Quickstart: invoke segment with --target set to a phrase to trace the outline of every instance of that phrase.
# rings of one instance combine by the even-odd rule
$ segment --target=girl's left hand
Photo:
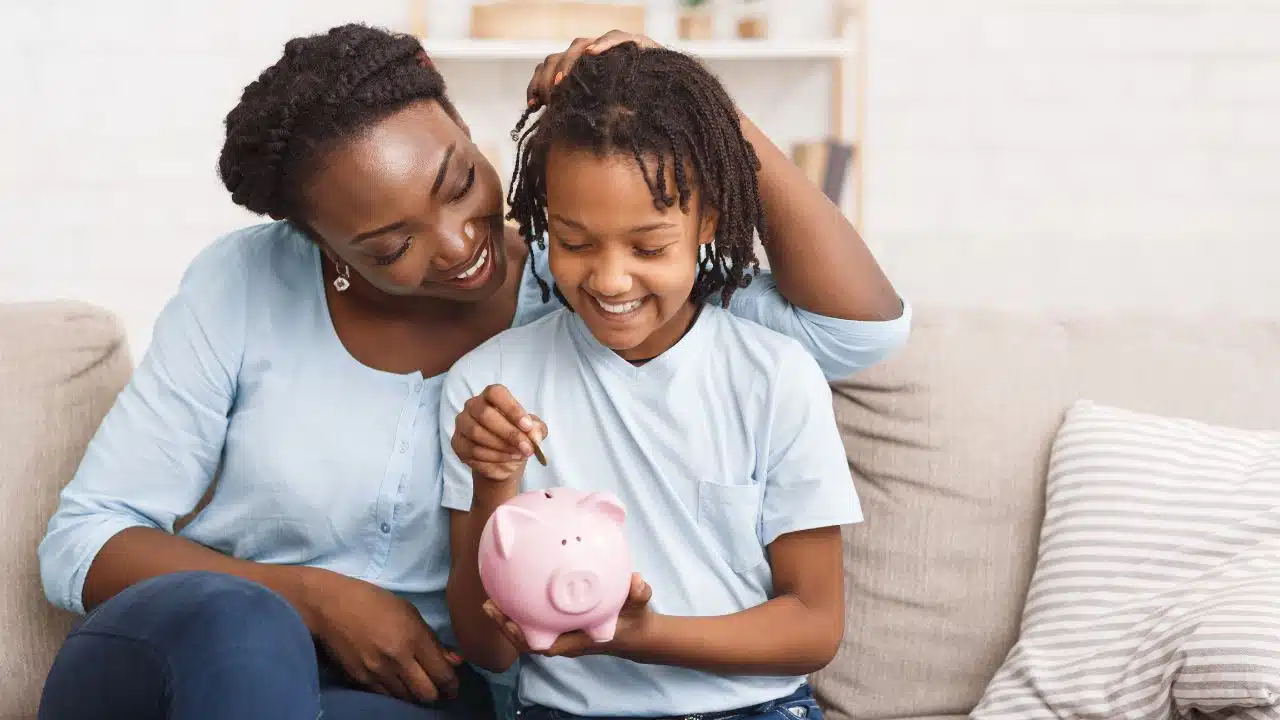
[[[585,632],[577,631],[561,634],[549,649],[541,651],[535,651],[529,648],[523,634],[517,625],[498,610],[491,599],[484,604],[484,611],[499,627],[519,654],[538,654],[549,657],[575,657],[600,654],[619,654],[627,648],[635,646],[637,638],[642,636],[655,615],[648,606],[652,593],[651,588],[638,573],[632,576],[628,598],[621,609],[614,637],[611,641],[599,643],[591,639]]]
[[[618,30],[613,30],[593,40],[588,38],[576,38],[565,51],[547,56],[535,69],[527,90],[528,107],[536,107],[547,104],[552,88],[568,75],[573,65],[582,54],[597,54],[615,46],[627,42],[634,42],[641,47],[652,48],[661,47],[658,43],[644,35],[630,33]]]

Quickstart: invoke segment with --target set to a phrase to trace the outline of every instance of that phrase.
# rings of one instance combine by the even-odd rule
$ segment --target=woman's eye
[[[455,195],[453,199],[455,202],[461,199],[470,191],[474,184],[475,176],[475,165],[472,165],[468,170],[466,178],[463,185]]]
[[[408,236],[396,250],[388,254],[378,256],[374,258],[374,264],[380,266],[389,265],[393,263],[405,254],[414,240],[413,236]]]

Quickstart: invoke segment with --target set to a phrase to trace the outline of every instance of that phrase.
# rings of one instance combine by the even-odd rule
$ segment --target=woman
[[[484,680],[454,652],[444,595],[448,574],[448,516],[442,507],[437,413],[442,372],[485,339],[559,308],[538,283],[547,273],[545,254],[503,225],[500,179],[471,141],[441,79],[414,38],[353,25],[286,43],[283,57],[248,86],[228,120],[219,172],[236,203],[276,221],[231,233],[199,254],[157,321],[151,346],[88,449],[39,547],[43,579],[51,602],[88,616],[66,641],[46,684],[40,717],[317,718],[482,716],[490,712]],[[766,247],[775,275],[761,274],[735,295],[729,311],[794,337],[818,360],[829,378],[843,376],[877,361],[905,341],[910,315],[851,226],[757,128],[745,120],[741,130],[758,152],[760,193],[769,230]],[[591,43],[578,41],[538,66],[528,92],[535,106]],[[647,40],[615,32],[595,41],[595,52],[627,39]],[[208,505],[179,531],[175,526],[204,497]]]

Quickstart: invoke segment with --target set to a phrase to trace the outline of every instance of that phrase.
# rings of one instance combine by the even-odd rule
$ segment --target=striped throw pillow
[[[1020,635],[971,717],[977,720],[1227,718],[1280,719],[1280,434],[1232,429],[1181,419],[1157,417],[1080,401],[1069,410],[1052,448],[1038,560],[1026,600]]]

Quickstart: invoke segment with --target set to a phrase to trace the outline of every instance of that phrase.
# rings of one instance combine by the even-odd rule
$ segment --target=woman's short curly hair
[[[219,175],[235,203],[257,214],[279,219],[299,217],[302,212],[301,188],[324,156],[337,143],[360,133],[373,124],[418,100],[438,100],[450,111],[444,79],[427,58],[416,37],[350,23],[316,35],[292,39],[286,43],[282,57],[245,88],[238,104],[225,118],[226,137],[219,159]]]

